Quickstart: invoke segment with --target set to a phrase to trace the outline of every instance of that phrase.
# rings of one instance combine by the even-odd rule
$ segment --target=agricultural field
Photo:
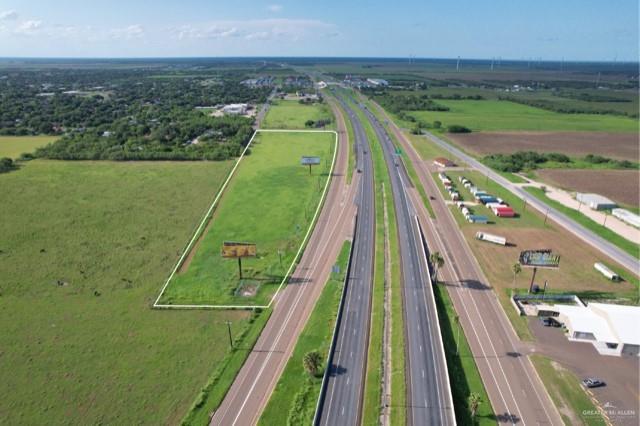
[[[262,123],[262,128],[269,129],[303,129],[307,128],[305,123],[310,120],[316,122],[320,120],[326,120],[332,123],[327,127],[333,129],[335,126],[333,116],[328,105],[324,103],[302,104],[294,100],[274,100],[271,105]]]
[[[310,225],[324,189],[334,152],[335,136],[331,133],[277,133],[259,133],[250,148],[251,154],[244,157],[219,202],[206,228],[163,294],[160,303],[167,304],[264,305],[268,304],[273,294],[283,279],[301,244]],[[242,241],[257,243],[257,258],[244,258],[242,264],[243,278],[239,279],[238,265],[235,259],[223,259],[220,254],[223,241]],[[321,164],[314,167],[311,176],[307,167],[300,166],[300,158],[304,155],[321,157]]]
[[[23,153],[32,153],[37,148],[45,145],[59,138],[55,136],[0,136],[0,158],[5,157],[16,159]]]
[[[507,101],[489,100],[437,100],[437,103],[449,107],[450,111],[407,111],[411,116],[428,123],[439,121],[445,126],[454,124],[466,126],[474,131],[503,131],[510,130],[533,131],[588,131],[611,132],[637,132],[638,126],[638,120],[625,117],[594,114],[564,114],[545,110]]]
[[[0,411],[3,424],[178,424],[210,376],[213,369],[228,353],[225,321],[231,321],[235,339],[249,330],[249,314],[241,311],[163,311],[150,308],[162,284],[230,168],[231,162],[152,162],[68,162],[35,160],[25,164],[20,170],[0,176],[0,326],[3,331],[0,335]]]
[[[638,208],[640,205],[640,171],[636,170],[574,170],[552,169],[541,169],[534,172],[542,181],[569,191],[586,192],[593,192],[606,196],[624,206],[628,206]]]
[[[478,157],[493,154],[512,154],[519,151],[533,151],[541,153],[557,152],[565,154],[571,157],[583,157],[588,154],[593,154],[615,159],[637,161],[640,155],[640,150],[637,133],[570,132],[482,132],[478,133],[458,134],[448,134],[447,137],[459,146]]]

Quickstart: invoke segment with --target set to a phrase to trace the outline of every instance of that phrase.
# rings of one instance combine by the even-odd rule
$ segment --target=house
[[[616,208],[617,204],[613,201],[605,197],[598,194],[590,193],[577,193],[576,198],[579,202],[584,204],[594,210],[606,210]]]
[[[448,167],[452,167],[456,166],[456,164],[450,160],[446,158],[442,157],[439,157],[434,159],[433,163],[435,166],[444,168]]]

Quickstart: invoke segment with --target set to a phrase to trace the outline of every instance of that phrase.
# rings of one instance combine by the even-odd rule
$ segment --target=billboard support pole
[[[530,283],[529,290],[529,294],[531,294],[533,287],[537,270],[537,267],[534,267],[533,270],[532,278]]]
[[[239,274],[239,278],[241,281],[243,277],[242,276],[242,270],[241,261],[241,257],[238,257],[238,262]]]

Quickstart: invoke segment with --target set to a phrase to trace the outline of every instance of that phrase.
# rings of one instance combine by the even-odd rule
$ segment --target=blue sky
[[[518,0],[464,1],[460,0],[370,1],[281,1],[127,0],[90,1],[84,0],[0,0],[0,56],[131,57],[194,56],[316,56],[449,57],[522,59],[531,58],[578,60],[638,60],[638,0]]]

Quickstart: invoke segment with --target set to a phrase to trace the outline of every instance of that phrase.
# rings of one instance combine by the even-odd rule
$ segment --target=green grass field
[[[441,121],[444,127],[453,124],[463,125],[477,131],[523,130],[536,131],[591,131],[614,132],[637,132],[638,128],[637,120],[625,117],[594,114],[563,114],[506,101],[488,100],[437,100],[437,102],[450,108],[450,111],[411,111],[410,114],[416,118],[428,122]]]
[[[231,162],[66,162],[33,160],[16,172],[0,175],[0,305],[0,378],[0,411],[4,424],[178,424],[228,350],[225,321],[230,319],[234,336],[255,333],[255,327],[248,327],[249,314],[241,311],[152,311],[151,306],[162,284],[230,168]]]
[[[434,286],[434,292],[442,333],[443,342],[446,356],[457,423],[461,425],[496,425],[496,418],[494,413],[472,353],[462,328],[456,324],[456,313],[449,295],[445,287],[441,285]],[[475,420],[471,418],[468,403],[468,398],[471,393],[479,394],[481,400]]]
[[[215,209],[209,228],[202,236],[190,262],[184,264],[180,271],[174,276],[161,299],[162,304],[266,305],[279,285],[296,254],[311,222],[326,182],[333,157],[335,137],[332,133],[260,133],[254,140],[250,154],[243,159]],[[243,280],[239,281],[237,260],[233,259],[223,259],[220,254],[223,241],[247,241],[257,243],[258,257],[243,259]],[[314,167],[310,176],[307,167],[299,165],[301,155],[321,156],[321,164]]]
[[[260,419],[259,424],[266,426],[284,424],[312,424],[322,381],[322,373],[317,377],[311,376],[304,371],[302,359],[306,353],[316,350],[322,355],[323,359],[327,359],[344,284],[351,244],[345,241],[335,264],[340,265],[340,273],[332,273],[324,287],[320,296],[308,321],[298,339],[296,345]]]
[[[0,136],[0,158],[5,157],[16,159],[23,153],[31,153],[37,148],[45,145],[59,138],[55,136]]]
[[[307,120],[317,121],[322,119],[331,121],[331,124],[326,128],[333,129],[336,125],[331,110],[325,103],[316,103],[308,105],[299,103],[298,101],[290,100],[274,100],[271,105],[262,123],[261,127],[267,129],[305,129],[305,124]]]
[[[531,355],[530,358],[533,364],[541,378],[554,403],[558,408],[563,420],[567,425],[572,424],[599,425],[605,424],[605,419],[599,414],[599,410],[594,404],[581,387],[579,380],[573,373],[548,358],[541,355]]]

